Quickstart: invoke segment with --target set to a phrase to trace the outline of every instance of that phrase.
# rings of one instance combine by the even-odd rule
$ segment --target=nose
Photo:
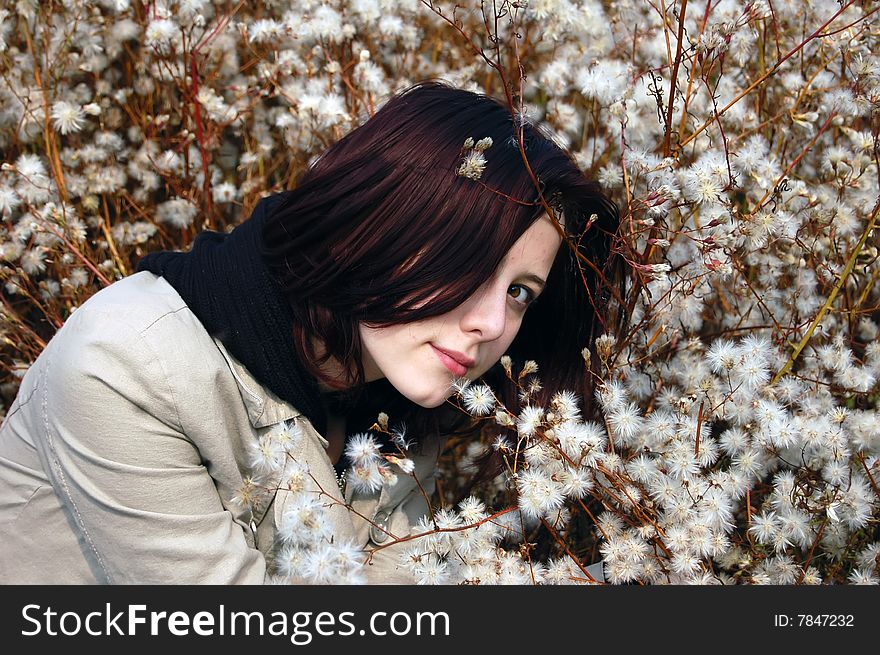
[[[506,325],[507,299],[507,290],[497,288],[487,283],[463,303],[460,324],[463,331],[479,334],[481,341],[491,341],[497,339],[504,333]]]

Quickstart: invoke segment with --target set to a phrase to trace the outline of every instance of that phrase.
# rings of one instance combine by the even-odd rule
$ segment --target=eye
[[[528,287],[517,284],[513,284],[508,289],[508,293],[513,298],[515,302],[523,307],[527,306],[535,300],[535,294]]]

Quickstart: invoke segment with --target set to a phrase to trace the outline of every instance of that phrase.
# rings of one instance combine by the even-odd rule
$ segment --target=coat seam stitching
[[[159,316],[155,318],[148,324],[139,330],[139,332],[141,335],[154,326],[156,323],[170,315],[189,309],[186,305],[172,310],[169,310]]]
[[[54,355],[54,352],[47,360],[43,378],[42,417],[48,445],[52,454],[52,462],[64,493],[72,509],[83,534],[96,558],[109,583],[113,585],[113,578],[108,570],[104,560],[97,548],[77,506],[70,492],[68,484],[62,468],[58,459],[57,452],[48,419],[48,396],[49,392],[48,383],[49,374]]]
[[[256,425],[264,415],[266,407],[266,403],[261,397],[251,390],[249,386],[244,381],[235,369],[233,362],[229,360],[224,352],[218,346],[217,348],[224,360],[230,371],[240,388],[245,390],[248,395],[260,405],[260,412],[253,420],[253,424]]]
[[[145,339],[143,332],[138,338],[150,352],[160,368],[174,408],[177,427],[186,436],[186,431],[183,426],[178,402],[167,371],[162,358],[153,346]]]

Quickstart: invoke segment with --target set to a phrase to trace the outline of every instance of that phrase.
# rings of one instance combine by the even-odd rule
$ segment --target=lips
[[[431,345],[438,357],[448,370],[455,375],[460,377],[466,375],[468,368],[474,367],[475,360],[459,352],[443,349],[431,344]]]

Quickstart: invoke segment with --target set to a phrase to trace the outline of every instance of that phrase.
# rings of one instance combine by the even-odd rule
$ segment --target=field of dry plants
[[[577,397],[561,394],[549,408],[529,405],[528,384],[554,371],[525,374],[521,408],[498,407],[491,390],[475,383],[458,390],[462,408],[487,418],[483,441],[449,442],[433,518],[406,548],[407,563],[422,583],[577,583],[591,579],[584,567],[602,558],[611,583],[878,584],[880,563],[880,297],[878,249],[880,94],[880,5],[868,0],[548,0],[435,2],[411,0],[153,0],[6,0],[0,9],[0,379],[4,409],[9,407],[22,375],[63,321],[95,292],[132,272],[143,253],[187,246],[200,230],[231,228],[267,193],[289,188],[314,157],[377,109],[388,94],[423,79],[438,78],[503,99],[521,118],[546,127],[622,208],[618,248],[630,266],[633,282],[619,302],[631,320],[624,330],[609,324],[592,351],[600,416],[584,417]],[[327,544],[310,546],[306,521],[293,527],[286,569],[325,582],[357,580],[357,571]],[[464,493],[474,462],[487,448],[500,452],[508,466],[501,475]],[[496,439],[492,425],[516,425],[517,439]],[[367,443],[361,467],[378,465]],[[304,512],[320,512],[320,504],[303,502]]]

